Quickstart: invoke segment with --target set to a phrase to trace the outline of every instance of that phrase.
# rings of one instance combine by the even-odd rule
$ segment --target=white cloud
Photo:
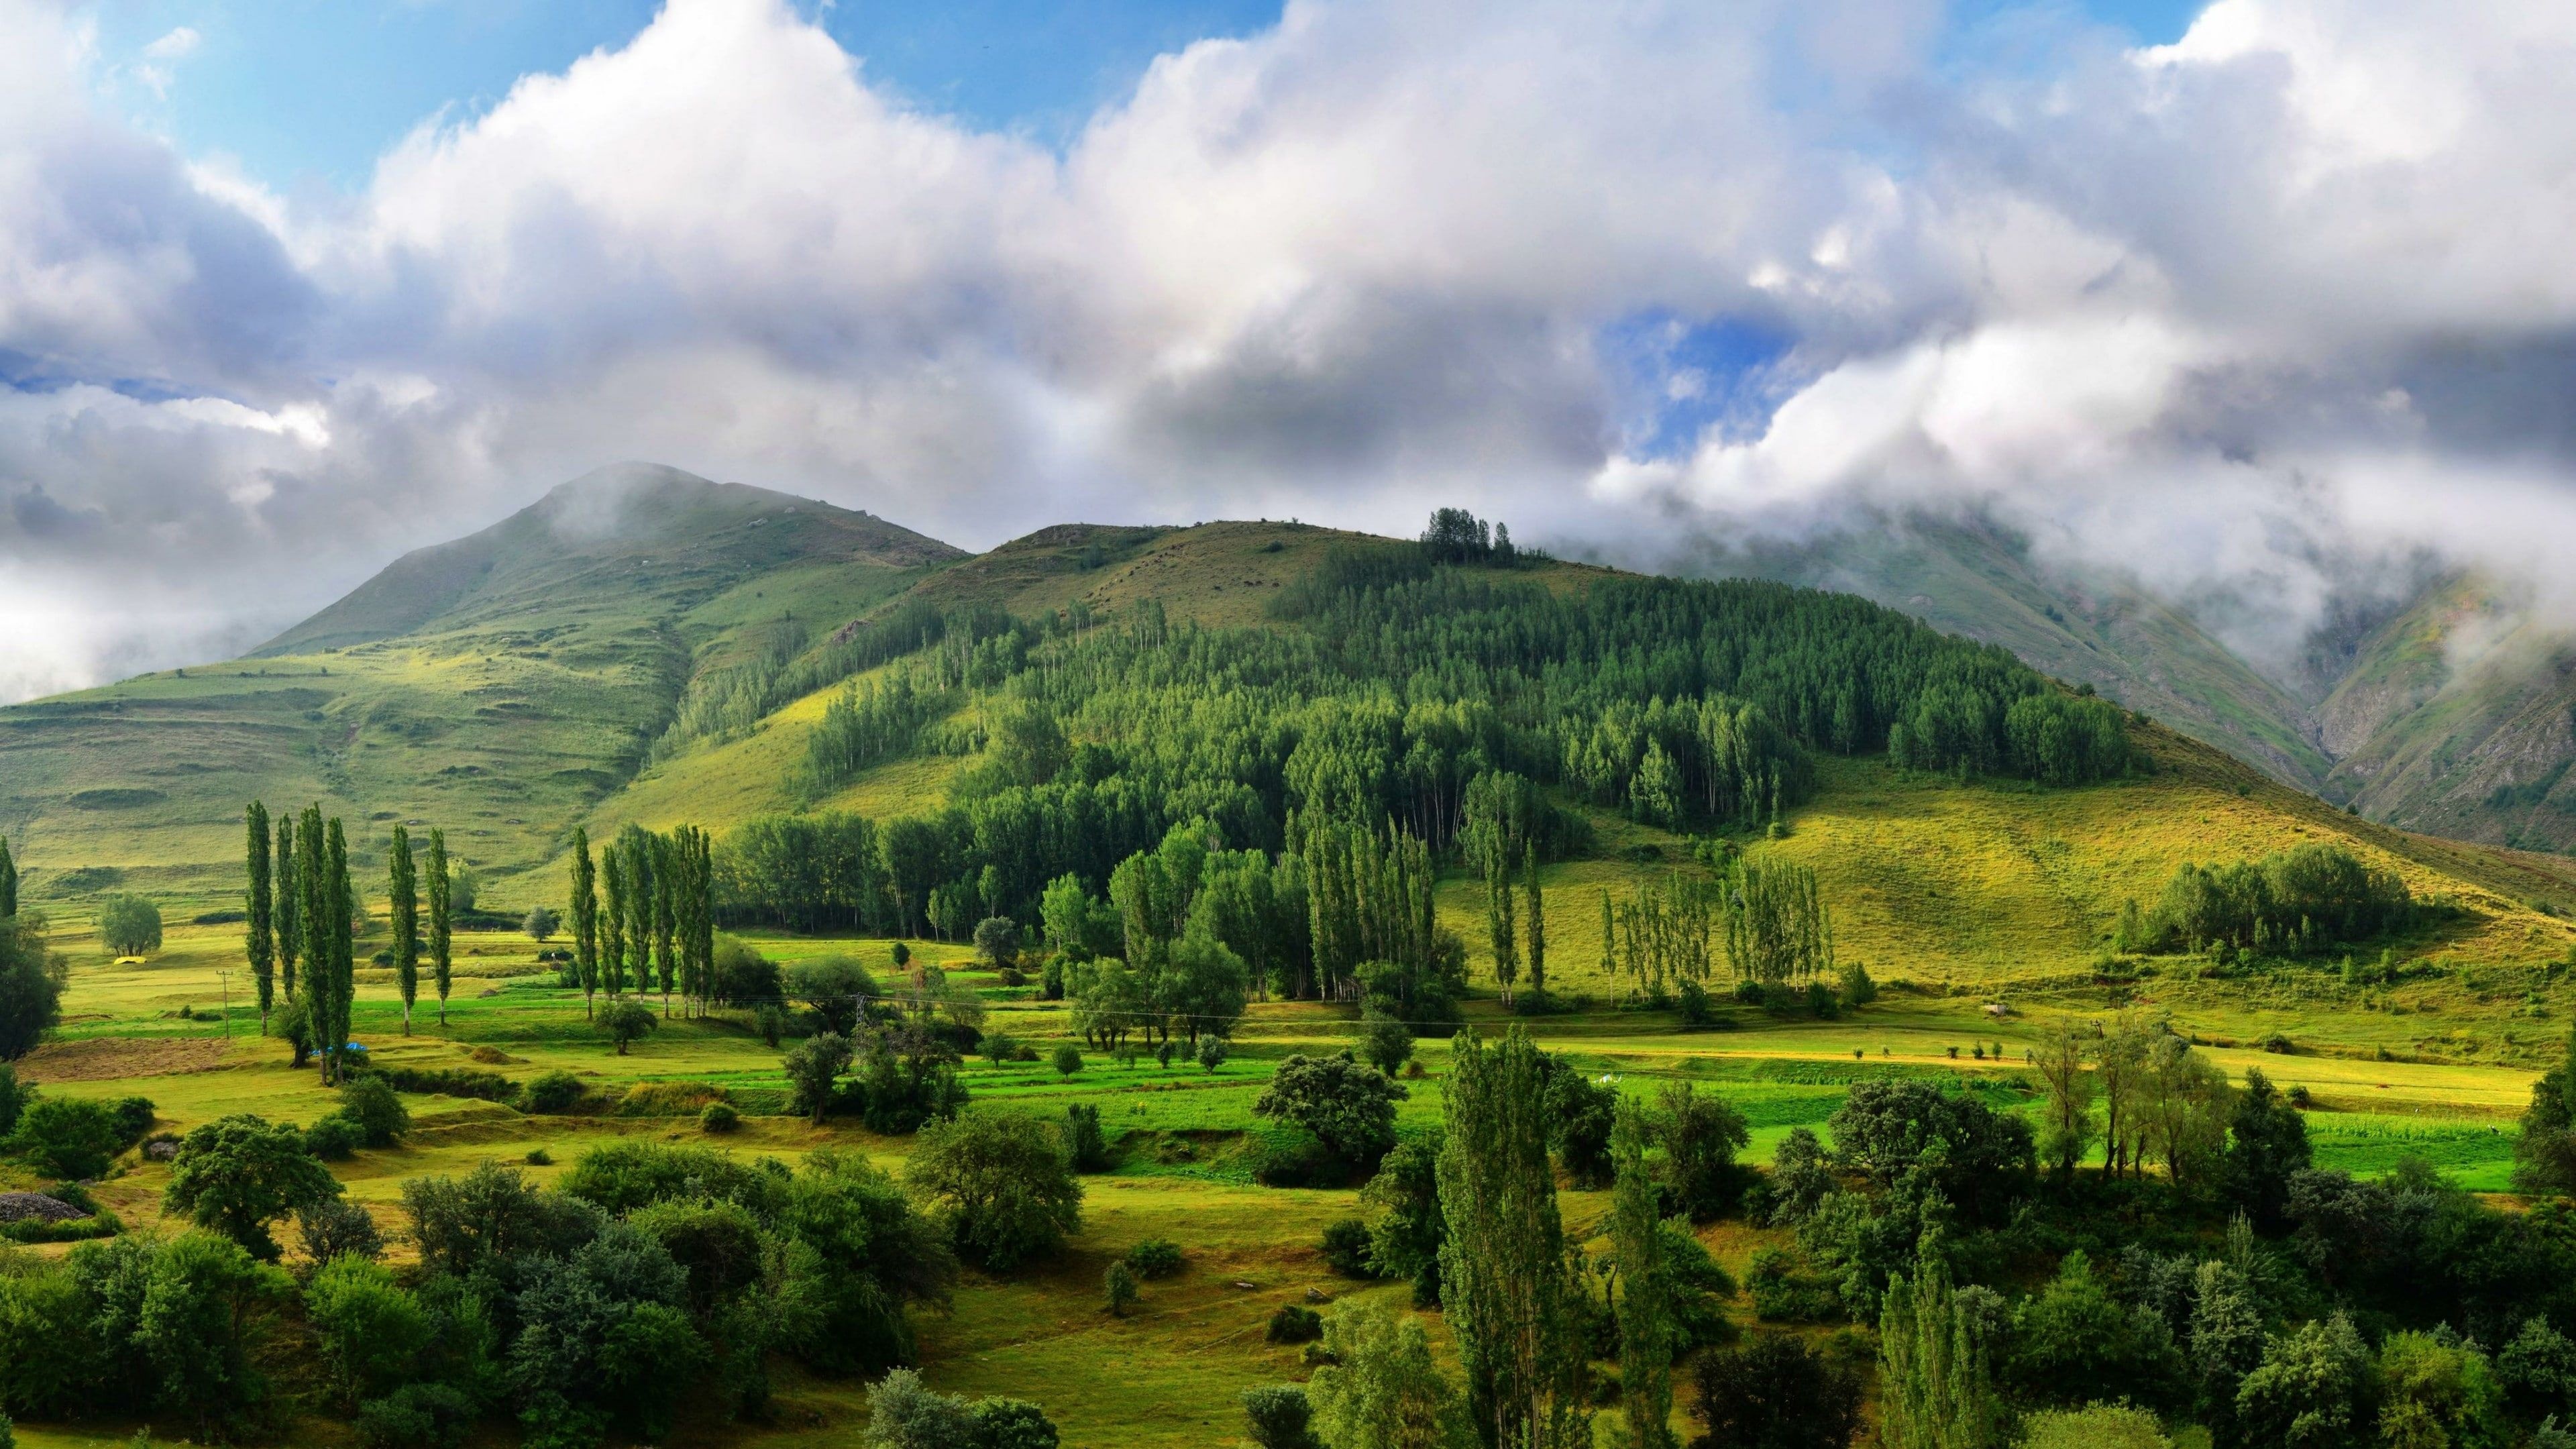
[[[160,609],[85,587],[84,526],[223,567],[164,569],[170,594],[244,629],[313,608],[391,552],[475,525],[603,459],[634,456],[840,499],[976,546],[1063,517],[1187,519],[1258,511],[1404,529],[1432,502],[1468,498],[1532,534],[1635,538],[1675,507],[1799,524],[1852,501],[1997,507],[2055,551],[2118,562],[2170,593],[2294,628],[2334,585],[2332,563],[2427,540],[2526,570],[2561,569],[2547,540],[2576,459],[2563,401],[2576,377],[2576,123],[2558,95],[2576,52],[2576,12],[2526,0],[2437,10],[2396,0],[2217,0],[2177,45],[2134,52],[2036,9],[2008,61],[1933,60],[1943,10],[1931,0],[1686,5],[1297,0],[1274,31],[1170,54],[1059,153],[903,109],[786,0],[674,0],[634,42],[522,82],[481,116],[433,120],[385,156],[362,196],[290,203],[213,158],[181,158],[98,108],[85,36],[40,0],[0,0],[0,376],[0,554],[0,589],[84,601],[87,673],[204,646]],[[1630,406],[1712,406],[1731,379],[1681,348],[1657,377],[1622,377],[1602,338],[1636,317],[1748,321],[1792,344],[1764,376],[1786,399],[1754,437],[1713,434],[1678,457],[1623,455]],[[174,31],[141,62],[173,64],[195,45]]]

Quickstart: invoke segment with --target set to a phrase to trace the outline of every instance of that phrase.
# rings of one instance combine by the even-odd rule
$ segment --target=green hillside
[[[947,546],[869,516],[741,485],[717,485],[671,470],[629,464],[576,479],[492,529],[405,557],[353,594],[244,659],[154,674],[0,711],[0,819],[40,894],[84,893],[113,883],[200,896],[231,889],[237,871],[242,801],[320,799],[327,808],[370,821],[433,819],[449,828],[462,855],[495,878],[552,855],[568,821],[625,784],[669,726],[691,681],[768,653],[806,651],[807,641],[963,555]]]

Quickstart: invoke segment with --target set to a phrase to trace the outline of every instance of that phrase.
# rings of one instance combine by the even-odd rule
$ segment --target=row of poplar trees
[[[594,858],[586,830],[575,828],[568,914],[573,938],[573,965],[589,1014],[602,990],[613,999],[660,990],[664,1017],[670,1016],[674,991],[679,992],[684,1013],[703,1014],[715,996],[712,839],[705,830],[686,824],[658,834],[630,824]]]
[[[280,1001],[299,1005],[326,1083],[344,1076],[354,988],[354,941],[357,912],[342,821],[309,804],[296,816],[273,821],[263,802],[253,801],[246,810],[246,951],[264,1031]],[[452,983],[451,871],[442,830],[430,831],[425,873],[404,825],[392,830],[388,884],[392,961],[403,1007],[403,1033],[410,1033],[424,953],[430,966],[442,1027]]]

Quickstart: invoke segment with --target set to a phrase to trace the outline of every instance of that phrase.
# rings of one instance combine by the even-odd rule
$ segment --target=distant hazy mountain
[[[2022,541],[1998,526],[1892,519],[1794,546],[1712,550],[1698,563],[1701,572],[1760,576],[1858,593],[1959,633],[2002,645],[2049,674],[2082,684],[2263,768],[2276,778],[2391,824],[2470,840],[2552,851],[2576,849],[2576,649],[2565,630],[2534,617],[2480,579],[2438,577],[2392,614],[2339,616],[2317,634],[2300,662],[2274,676],[2238,655],[2185,614],[2110,573],[2079,573],[2039,563]]]

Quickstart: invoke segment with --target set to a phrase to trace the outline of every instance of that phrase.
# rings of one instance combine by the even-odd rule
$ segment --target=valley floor
[[[1114,1171],[1086,1179],[1085,1223],[1068,1256],[1036,1274],[1004,1281],[967,1275],[950,1312],[923,1321],[926,1377],[943,1389],[1035,1399],[1064,1427],[1068,1445],[1201,1446],[1233,1439],[1240,1389],[1305,1376],[1295,1350],[1265,1344],[1262,1325],[1280,1304],[1406,1289],[1336,1278],[1315,1248],[1326,1223],[1361,1212],[1355,1192],[1260,1188],[1240,1147],[1261,1082],[1290,1051],[1334,1049],[1356,1026],[1347,1013],[1306,1003],[1254,1007],[1233,1057],[1212,1074],[1192,1065],[1118,1064],[1096,1053],[1069,1079],[1042,1063],[967,1062],[962,1075],[978,1103],[1015,1102],[1052,1115],[1076,1099],[1099,1105],[1118,1160]],[[2018,1061],[2039,1024],[2064,1011],[2106,1017],[2120,999],[2169,1014],[2235,1077],[2254,1065],[2315,1097],[2309,1124],[2321,1164],[2374,1175],[2416,1155],[2471,1189],[2501,1191],[2533,1073],[2506,1064],[2376,1059],[2385,1012],[2324,1003],[2268,1002],[2241,984],[2147,981],[2018,991],[2009,1015],[1988,1016],[1985,996],[1892,991],[1848,1020],[1781,1022],[1742,1012],[1718,1029],[1684,1030],[1670,1014],[1595,1007],[1529,1022],[1543,1044],[1637,1092],[1679,1077],[1720,1093],[1748,1117],[1758,1160],[1795,1126],[1823,1127],[1853,1081],[1884,1074],[1960,1074],[2002,1107],[2036,1101]],[[398,1148],[363,1152],[337,1169],[351,1195],[393,1228],[401,1181],[544,1153],[530,1175],[550,1181],[592,1144],[627,1133],[716,1142],[739,1154],[795,1157],[829,1144],[899,1167],[908,1142],[756,1112],[732,1138],[703,1139],[693,1116],[618,1115],[654,1109],[652,1083],[705,1083],[754,1108],[778,1100],[778,1057],[740,1020],[674,1021],[620,1058],[584,1024],[581,999],[538,971],[524,937],[472,937],[445,1028],[425,1004],[406,1038],[390,984],[361,985],[357,1034],[386,1064],[480,1067],[523,1078],[557,1066],[582,1074],[615,1109],[602,1115],[528,1116],[492,1103],[437,1096],[407,1097],[416,1125]],[[174,930],[168,950],[148,964],[86,964],[75,972],[61,1037],[21,1065],[48,1092],[79,1096],[149,1095],[166,1127],[181,1130],[233,1111],[308,1122],[329,1108],[331,1096],[262,1037],[236,974],[229,1016],[216,1011],[235,926]],[[785,1374],[768,1424],[685,1423],[680,1443],[849,1443],[865,1412],[862,1386]],[[1100,1275],[1109,1261],[1151,1236],[1181,1242],[1190,1261],[1179,1277],[1148,1285],[1138,1312],[1119,1320],[1098,1311]],[[959,948],[922,947],[987,996],[992,1028],[1044,1047],[1068,1029],[1063,1009],[972,970]],[[135,1229],[156,1225],[166,1168],[136,1163],[97,1194]],[[1448,1045],[1424,1039],[1399,1128],[1436,1123]],[[19,1425],[28,1449],[126,1440],[136,1424]],[[847,949],[882,971],[890,943],[767,937],[757,943],[782,960]],[[1723,1222],[1703,1235],[1739,1278],[1765,1233]],[[1607,1193],[1564,1192],[1568,1226],[1586,1236],[1608,1211]],[[2240,1043],[2292,1024],[2304,1046],[2293,1054],[2265,1053]],[[338,1444],[346,1430],[316,1418],[297,1430],[295,1443]],[[1479,1000],[1470,1016],[1485,1031],[1504,1025],[1495,1002]],[[1569,968],[1565,988],[1608,995],[1605,984]]]

